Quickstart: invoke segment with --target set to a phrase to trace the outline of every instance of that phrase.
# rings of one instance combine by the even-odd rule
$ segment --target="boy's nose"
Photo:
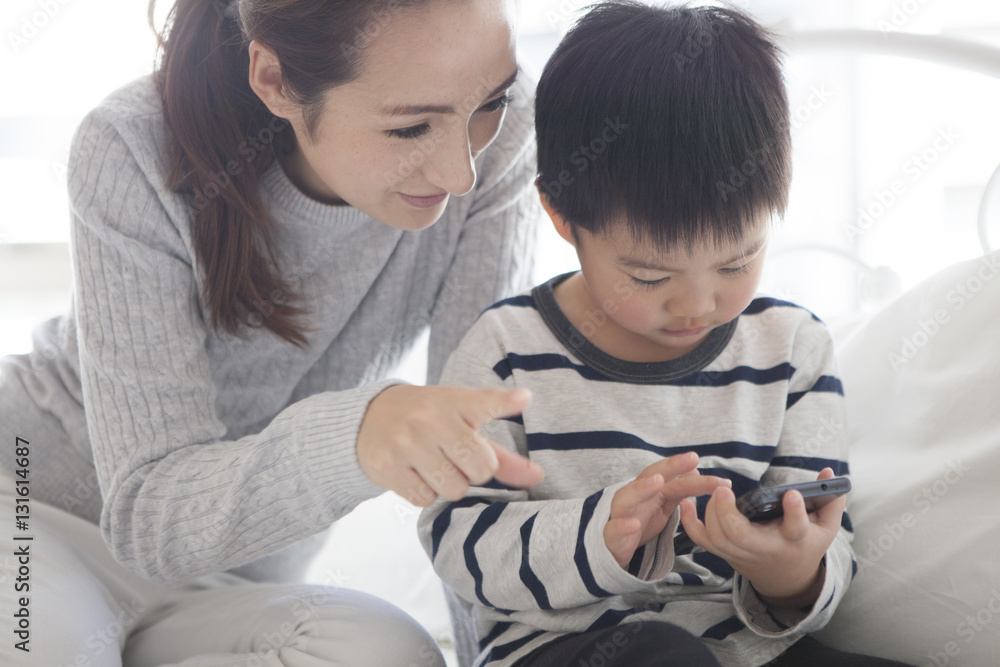
[[[667,312],[673,317],[680,319],[688,319],[696,322],[706,315],[715,310],[715,302],[714,293],[709,290],[689,290],[682,294],[676,295],[665,303]]]

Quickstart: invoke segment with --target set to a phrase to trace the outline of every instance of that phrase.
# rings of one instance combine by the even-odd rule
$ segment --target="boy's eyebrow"
[[[677,273],[677,270],[654,263],[626,256],[619,256],[618,263],[631,268]],[[760,251],[764,244],[764,240],[758,240],[749,248],[735,257],[722,263],[718,264],[716,269],[750,257]]]
[[[429,113],[446,114],[456,113],[455,107],[444,105],[396,105],[394,106],[380,106],[378,110],[380,114],[391,116],[407,116],[429,114]],[[520,72],[520,67],[484,99],[488,100],[498,95],[513,85],[516,81]]]

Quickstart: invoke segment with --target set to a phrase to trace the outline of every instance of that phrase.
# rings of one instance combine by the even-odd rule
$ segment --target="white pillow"
[[[1000,664],[1000,251],[981,258],[953,265],[914,288],[852,330],[837,347],[847,402],[854,487],[848,507],[855,529],[854,547],[860,567],[832,622],[817,638],[837,648],[900,660],[915,665],[983,667]]]

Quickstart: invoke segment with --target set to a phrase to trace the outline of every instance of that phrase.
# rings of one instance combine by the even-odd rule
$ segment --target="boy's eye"
[[[416,139],[426,134],[430,129],[429,125],[425,123],[411,127],[391,130],[387,131],[387,133],[390,137],[402,139]]]
[[[500,97],[484,105],[480,110],[489,113],[496,112],[508,106],[513,99],[512,95],[509,93],[505,93]]]
[[[642,288],[651,289],[669,280],[669,278],[664,278],[656,280],[650,281],[640,279],[633,276],[629,276],[633,284],[637,286]]]
[[[752,261],[741,266],[732,268],[725,268],[720,270],[722,274],[731,275],[735,275],[744,273],[748,271],[753,263]]]

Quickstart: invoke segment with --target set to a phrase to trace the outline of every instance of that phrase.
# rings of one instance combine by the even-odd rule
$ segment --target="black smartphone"
[[[783,513],[782,500],[784,493],[790,490],[797,490],[802,494],[807,511],[814,511],[836,498],[847,493],[852,489],[850,479],[846,477],[835,477],[828,479],[777,486],[763,486],[740,496],[736,501],[737,508],[751,521],[760,522],[782,517]]]

